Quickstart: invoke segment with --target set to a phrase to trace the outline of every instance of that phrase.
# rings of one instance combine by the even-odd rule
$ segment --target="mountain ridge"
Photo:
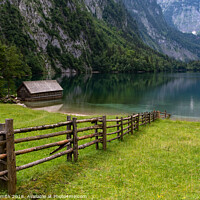
[[[102,72],[117,71],[143,71],[168,70],[174,67],[183,66],[184,64],[171,59],[167,56],[160,53],[144,44],[141,38],[141,32],[139,29],[137,19],[132,17],[121,0],[73,0],[75,1],[67,0],[39,0],[35,1],[31,0],[5,0],[0,3],[0,40],[9,45],[15,44],[24,56],[25,61],[31,68],[33,73],[41,73],[45,70],[50,74],[60,72],[90,72],[94,70]],[[190,59],[197,59],[197,56],[191,53]]]
[[[183,61],[199,59],[200,53],[200,37],[190,36],[182,33],[170,27],[165,20],[162,11],[160,7],[155,0],[145,0],[141,1],[137,0],[123,0],[124,4],[131,14],[136,20],[138,25],[141,36],[144,42],[153,48],[169,56]]]
[[[169,25],[176,28],[182,32],[187,33],[200,34],[200,1],[198,0],[184,0],[180,1],[174,0],[157,0],[158,4],[161,6],[164,16],[166,20]]]

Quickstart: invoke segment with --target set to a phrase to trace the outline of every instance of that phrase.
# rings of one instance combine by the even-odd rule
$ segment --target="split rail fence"
[[[67,115],[67,121],[57,123],[57,124],[37,126],[38,127],[23,128],[14,130],[13,125],[13,119],[6,119],[4,124],[0,124],[0,189],[4,189],[8,191],[8,194],[12,195],[16,193],[17,171],[23,170],[65,155],[67,155],[67,160],[72,162],[72,156],[75,163],[78,159],[78,151],[94,144],[98,150],[101,142],[104,151],[107,147],[107,143],[116,140],[123,140],[123,137],[128,134],[134,134],[135,130],[139,131],[139,126],[149,124],[159,118],[167,118],[171,116],[165,112],[154,111],[148,113],[134,114],[125,118],[121,117],[121,118],[116,117],[116,119],[107,119],[106,116],[96,118],[79,120],[76,118],[71,119],[71,117]],[[16,156],[36,151],[47,149],[53,147],[58,147],[47,157],[24,165],[16,167]],[[63,135],[61,136],[66,136],[64,140],[58,141],[56,142],[33,147],[21,150],[15,151],[15,144],[45,139]],[[19,138],[15,139],[15,135],[22,133],[25,133],[50,129],[53,129],[65,126],[67,130],[41,135],[36,135],[24,138]],[[90,138],[96,138],[92,141],[88,142],[84,144],[79,145],[79,141],[88,139]],[[82,128],[78,128],[78,124],[91,123],[91,126],[86,127]],[[80,132],[85,132],[87,131],[94,132],[86,135],[78,136]],[[59,153],[57,152],[65,148],[65,150]]]

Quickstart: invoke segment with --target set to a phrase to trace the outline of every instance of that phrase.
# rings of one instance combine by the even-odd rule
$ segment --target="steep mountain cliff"
[[[88,37],[92,37],[94,30],[93,24],[91,20],[88,16],[87,11],[83,9],[77,1],[72,1],[40,0],[36,1],[32,0],[11,0],[7,1],[5,0],[1,5],[0,20],[1,34],[1,38],[8,43],[14,43],[22,52],[24,54],[28,64],[32,69],[33,72],[41,71],[44,67],[50,74],[52,70],[54,71],[68,71],[72,69],[78,70],[80,66],[82,70],[91,70],[91,66],[87,62],[88,55],[91,50],[88,41]]]
[[[200,33],[200,1],[198,0],[157,0],[157,1],[161,7],[164,15],[167,22],[170,26],[175,27],[179,30],[185,33],[191,33],[196,34]]]
[[[107,0],[43,0],[4,0],[0,2],[0,41],[9,45],[14,44],[24,56],[25,61],[31,68],[33,73],[40,73],[45,69],[49,74],[57,72],[65,72],[74,71],[85,72],[93,70],[102,71],[134,71],[140,70],[149,71],[157,69],[160,70],[167,66],[170,67],[175,61],[171,60],[167,57],[151,49],[145,45],[140,38],[138,29],[136,23],[128,13],[121,1]]]
[[[200,38],[190,35],[182,34],[181,32],[177,31],[169,26],[166,22],[163,15],[160,7],[155,0],[123,0],[124,3],[127,9],[136,20],[138,25],[141,36],[144,42],[153,48],[171,57],[181,60],[193,60],[197,59],[200,55]]]
[[[179,63],[172,59],[152,49],[143,43],[141,36],[148,45],[160,51],[178,59],[197,59],[199,50],[198,43],[194,49],[193,43],[189,48],[189,40],[185,41],[182,47],[178,41],[180,38],[176,40],[168,39],[170,35],[170,30],[162,18],[157,21],[155,20],[161,16],[161,10],[154,0],[140,0],[125,1],[126,7],[121,0],[2,0],[0,3],[0,41],[8,45],[15,45],[24,56],[24,60],[30,67],[33,73],[40,73],[46,70],[49,74],[57,72],[78,72],[99,71],[103,72],[114,71],[144,71],[165,70],[173,68],[174,66],[183,67],[183,63]],[[141,11],[141,19],[138,15],[132,15]],[[132,14],[131,16],[127,10],[128,9]],[[144,6],[144,11],[141,6]]]

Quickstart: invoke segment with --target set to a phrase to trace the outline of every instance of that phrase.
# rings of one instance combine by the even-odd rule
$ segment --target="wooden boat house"
[[[58,99],[62,98],[63,94],[63,90],[56,80],[46,80],[42,81],[27,81],[23,82],[21,86],[18,88],[17,93],[18,98],[22,100],[23,101],[36,101],[49,100]]]

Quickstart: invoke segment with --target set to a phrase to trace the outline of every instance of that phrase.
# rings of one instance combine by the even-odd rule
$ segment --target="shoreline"
[[[98,116],[103,114],[101,114],[96,113],[92,114],[83,113],[69,112],[63,112],[48,110],[49,109],[34,108],[28,107],[24,104],[17,103],[19,104],[14,104],[16,105],[23,106],[21,107],[26,107],[33,110],[42,110],[46,111],[50,113],[59,113],[68,115],[79,116],[85,117],[88,116]],[[183,117],[174,115],[174,116],[172,115],[169,119],[173,121],[181,121],[196,122],[200,122],[200,118],[192,117],[185,117],[187,116]],[[122,113],[120,114],[115,114],[118,115],[130,115],[128,114]],[[105,115],[114,115],[112,114],[104,114]]]
[[[53,111],[45,109],[35,108],[26,107],[32,110],[34,110],[43,111],[41,110],[46,111],[50,113],[59,113],[68,115],[81,116],[94,116],[89,114],[76,113],[72,112],[74,113],[69,112],[65,112]]]
[[[94,116],[92,115],[86,114],[74,113],[70,113],[62,112],[58,112],[56,113],[60,113],[68,115],[79,116],[84,116],[82,117],[87,116]],[[94,115],[95,115],[95,114],[94,113]]]

